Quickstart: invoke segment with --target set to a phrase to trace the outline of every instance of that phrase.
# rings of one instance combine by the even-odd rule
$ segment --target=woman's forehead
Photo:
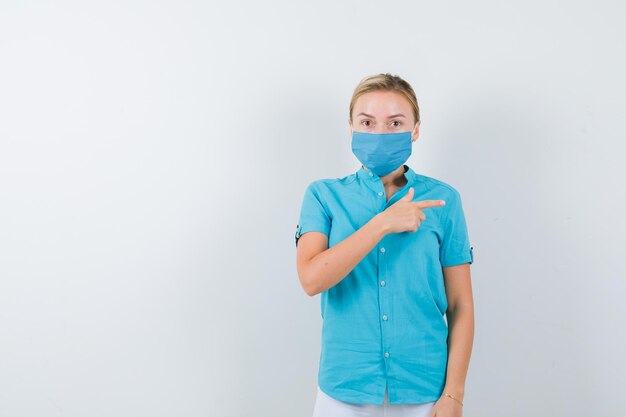
[[[404,96],[399,93],[387,91],[376,91],[363,94],[357,98],[354,109],[356,118],[363,112],[370,117],[387,117],[398,114],[403,114],[406,118],[411,112],[411,106],[409,102]]]

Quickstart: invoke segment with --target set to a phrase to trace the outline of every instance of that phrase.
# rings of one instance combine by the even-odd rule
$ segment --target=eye
[[[360,123],[363,124],[364,124],[366,125],[364,126],[369,126],[369,124],[366,124],[364,123],[370,123],[370,121],[368,120],[364,120]]]
[[[397,125],[393,125],[397,127],[401,124],[401,122],[396,120],[396,121],[391,122],[394,123],[399,123]]]

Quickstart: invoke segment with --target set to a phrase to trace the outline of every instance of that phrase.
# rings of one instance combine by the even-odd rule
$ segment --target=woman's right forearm
[[[307,267],[307,272],[310,278],[308,294],[312,296],[333,287],[349,274],[364,257],[371,251],[388,232],[388,226],[381,212],[344,240],[320,253],[310,260]]]

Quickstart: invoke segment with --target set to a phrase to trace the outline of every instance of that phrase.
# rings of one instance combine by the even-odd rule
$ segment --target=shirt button
[[[380,252],[384,253],[385,252],[385,248],[383,246],[380,250]]]
[[[385,322],[387,320],[387,316],[385,315],[383,315],[382,318]]]
[[[380,285],[384,287],[386,284],[384,280],[380,282]]]
[[[389,353],[387,352],[385,352],[384,355],[387,359],[389,357]]]
[[[383,195],[383,192],[378,192],[378,195],[381,196]]]

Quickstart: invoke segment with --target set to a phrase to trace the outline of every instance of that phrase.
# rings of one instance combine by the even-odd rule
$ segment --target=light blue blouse
[[[388,234],[365,256],[349,274],[334,286],[321,293],[322,343],[317,383],[325,393],[338,400],[355,403],[383,404],[386,387],[390,404],[414,404],[439,400],[445,385],[448,350],[447,346],[448,328],[444,319],[447,303],[442,267],[474,262],[459,191],[439,180],[417,173],[405,164],[405,176],[408,182],[387,201],[383,184],[379,176],[361,166],[357,172],[340,178],[314,180],[308,185],[305,192],[295,236],[296,247],[300,235],[310,231],[317,231],[328,235],[330,247],[342,241],[403,196],[411,186],[415,189],[413,201],[437,199],[445,199],[446,205],[423,209],[426,216],[417,231]]]

